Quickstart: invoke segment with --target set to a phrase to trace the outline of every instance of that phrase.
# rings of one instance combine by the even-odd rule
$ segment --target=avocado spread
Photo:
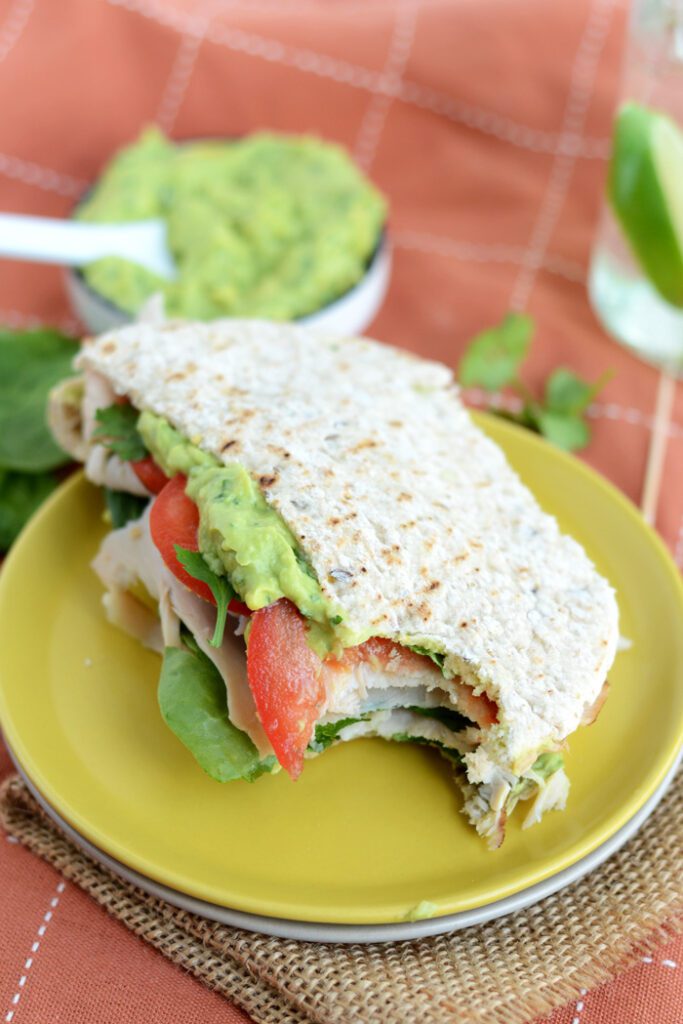
[[[212,571],[220,575],[226,575],[244,602],[253,610],[264,607],[283,597],[289,598],[310,622],[308,636],[310,645],[322,655],[337,647],[345,647],[363,641],[344,626],[339,610],[330,606],[324,597],[315,574],[298,549],[295,538],[279,514],[268,505],[258,486],[243,466],[237,463],[223,464],[187,440],[163,418],[145,410],[138,419],[137,428],[147,448],[167,475],[181,473],[188,478],[186,492],[198,506],[200,520],[198,538],[200,551]]]
[[[386,215],[386,201],[357,168],[342,147],[312,138],[259,133],[233,141],[203,141],[176,145],[155,128],[150,128],[133,144],[120,151],[106,167],[98,184],[78,208],[77,219],[98,222],[121,222],[161,217],[167,222],[169,244],[178,268],[178,278],[170,283],[131,261],[113,257],[98,260],[83,269],[90,286],[120,308],[134,314],[151,294],[162,292],[168,315],[206,320],[224,316],[258,317],[279,320],[295,319],[317,311],[359,282],[378,243]]]

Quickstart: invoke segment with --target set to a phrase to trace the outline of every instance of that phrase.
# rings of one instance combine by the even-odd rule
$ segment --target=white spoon
[[[176,266],[167,245],[166,224],[159,219],[117,224],[100,224],[14,214],[0,213],[0,256],[21,260],[81,267],[102,257],[117,256],[141,265],[167,279],[176,277]]]

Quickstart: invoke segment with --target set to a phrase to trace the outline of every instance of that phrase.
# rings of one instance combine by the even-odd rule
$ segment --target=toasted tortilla
[[[450,369],[368,339],[330,340],[295,325],[231,320],[206,323],[129,326],[87,342],[76,365],[100,373],[138,408],[160,414],[193,443],[227,464],[238,461],[255,477],[270,505],[282,515],[314,570],[327,599],[340,607],[352,629],[444,652],[446,674],[456,674],[497,702],[499,723],[487,731],[482,747],[467,760],[470,781],[489,782],[492,761],[523,772],[539,750],[556,747],[576,728],[601,691],[618,643],[618,612],[614,594],[577,542],[561,533],[554,518],[543,511],[496,446],[471,422]]]

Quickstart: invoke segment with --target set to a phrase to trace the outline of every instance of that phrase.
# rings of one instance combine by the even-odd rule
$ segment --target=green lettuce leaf
[[[456,711],[448,708],[440,707],[427,708],[415,707],[410,707],[409,710],[423,716],[435,719],[454,732],[460,731],[472,725],[472,721]]]
[[[69,462],[70,458],[56,443],[46,423],[46,403],[49,390],[57,383],[70,374],[72,361],[78,349],[74,341],[54,330],[12,331],[0,329],[0,469],[33,473],[42,473]],[[35,482],[25,485],[37,494],[41,485]]]
[[[0,550],[6,550],[12,544],[27,521],[47,496],[53,491],[57,484],[56,478],[50,473],[40,473],[32,474],[0,470]]]
[[[105,503],[111,519],[112,525],[115,529],[125,526],[129,521],[137,519],[141,516],[149,499],[122,491],[112,489],[105,487],[104,491]]]
[[[338,736],[339,732],[349,725],[368,720],[371,715],[370,711],[358,717],[349,717],[343,718],[331,723],[322,724],[316,724],[315,729],[314,737],[309,743],[309,749],[319,753],[328,748]]]
[[[309,742],[309,749],[319,753],[326,749],[335,741],[339,734],[346,726],[371,719],[373,712],[367,712],[359,716],[343,718],[331,723],[317,724],[315,728],[314,738]],[[469,720],[455,711],[447,708],[422,708],[413,706],[406,709],[426,717],[434,718],[453,731],[458,731],[472,724]],[[396,734],[402,737],[404,741],[415,738],[402,734]],[[432,741],[415,739],[415,741],[427,743]]]
[[[97,426],[93,433],[93,438],[100,441],[112,452],[124,461],[137,461],[145,458],[149,453],[137,429],[137,423],[139,414],[134,407],[128,404],[119,404],[115,403],[105,408],[98,409],[95,416]]]
[[[200,552],[185,549],[178,545],[174,545],[177,559],[192,577],[206,584],[210,589],[215,599],[217,612],[215,630],[210,642],[211,646],[218,647],[222,645],[228,607],[231,600],[237,596],[227,577],[218,575],[212,571],[204,559]]]
[[[223,782],[241,779],[252,781],[265,772],[272,771],[276,763],[274,756],[261,760],[255,747],[247,735],[234,726],[229,717],[225,686],[219,672],[208,658],[194,645],[194,650],[166,647],[158,689],[158,701],[164,721],[191,753],[204,771],[216,781]]]
[[[445,655],[422,646],[416,645],[407,645],[414,653],[428,657],[442,669],[445,661]]]

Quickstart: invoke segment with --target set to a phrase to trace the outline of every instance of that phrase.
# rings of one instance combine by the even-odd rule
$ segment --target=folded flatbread
[[[87,341],[76,363],[82,377],[63,383],[52,396],[51,421],[58,440],[86,465],[86,475],[112,492],[138,495],[135,517],[108,536],[94,566],[106,586],[109,616],[157,648],[210,662],[226,682],[228,715],[235,732],[252,747],[261,773],[292,766],[291,749],[311,757],[332,744],[368,735],[432,745],[452,763],[465,796],[464,811],[494,847],[502,841],[506,818],[518,801],[533,799],[529,824],[551,807],[564,807],[568,786],[560,752],[567,737],[598,712],[617,645],[618,615],[614,593],[576,541],[561,533],[508,464],[501,450],[475,426],[463,406],[450,369],[367,339],[327,340],[296,326],[253,321],[220,321],[207,324],[133,325]],[[228,628],[219,647],[211,646],[215,608],[182,582],[153,539],[155,498],[137,464],[108,439],[101,412],[124,400],[131,405],[144,455],[171,480],[179,474],[199,514],[197,544],[210,572],[228,580],[241,606],[229,620],[248,641],[247,660]],[[312,658],[292,652],[291,678],[282,678],[295,612]],[[299,735],[282,737],[288,700]],[[166,711],[165,718],[197,756],[192,739]]]

